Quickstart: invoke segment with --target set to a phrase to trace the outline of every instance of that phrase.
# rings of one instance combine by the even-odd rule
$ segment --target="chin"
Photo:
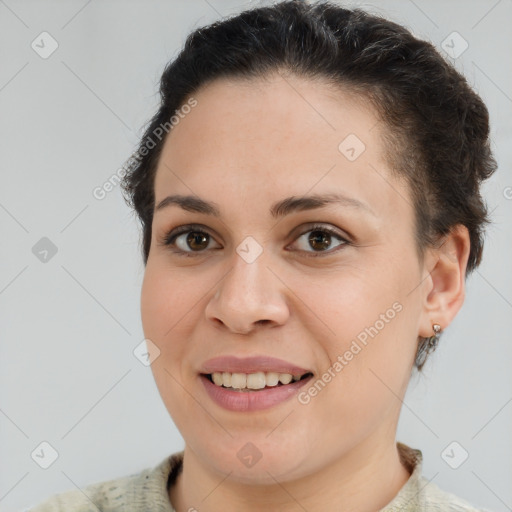
[[[261,485],[275,485],[276,480],[285,481],[299,478],[305,475],[304,471],[307,454],[301,454],[297,451],[283,448],[279,449],[274,443],[262,441],[253,443],[245,439],[238,442],[232,439],[224,449],[212,451],[212,444],[208,445],[200,452],[196,452],[200,460],[210,465],[212,470],[224,476],[229,474],[229,480],[242,484]]]

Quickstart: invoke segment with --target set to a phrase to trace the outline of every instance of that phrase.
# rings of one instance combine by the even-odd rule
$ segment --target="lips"
[[[313,378],[312,374],[304,378],[285,385],[279,385],[256,390],[248,389],[234,389],[216,385],[203,374],[200,377],[200,381],[207,395],[215,403],[222,408],[232,412],[244,413],[260,411],[273,408],[290,401],[300,390],[304,386]]]
[[[281,359],[268,356],[256,356],[245,358],[240,358],[233,356],[220,356],[204,362],[199,373],[206,374],[211,374],[215,372],[242,373],[248,374],[260,372],[269,373],[269,372],[284,373],[301,376],[307,373],[314,373],[309,369],[307,369]]]

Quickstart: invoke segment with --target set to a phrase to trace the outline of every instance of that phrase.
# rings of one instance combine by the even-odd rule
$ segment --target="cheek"
[[[141,316],[144,334],[145,338],[151,340],[159,350],[159,354],[151,365],[153,376],[163,402],[180,431],[186,428],[186,411],[193,409],[194,403],[190,395],[183,391],[189,389],[190,379],[188,364],[187,340],[189,335],[187,323],[188,315],[192,314],[193,305],[197,302],[197,298],[187,297],[185,283],[172,271],[161,269],[148,263],[144,276],[141,292]]]
[[[187,293],[187,286],[178,279],[175,273],[167,271],[162,271],[147,265],[141,291],[141,318],[145,338],[151,340],[158,348],[160,352],[159,357],[151,364],[155,377],[164,371],[164,367],[181,381],[180,362],[184,360],[184,353],[187,344],[183,342],[187,339],[188,333],[186,332],[188,315],[193,314],[193,309],[195,302]]]
[[[322,286],[318,286],[318,279],[304,280],[302,285],[311,290],[307,297],[308,303],[314,305],[314,310],[318,315],[317,325],[326,325],[326,337],[318,340],[324,353],[322,371],[329,371],[336,375],[329,387],[329,401],[347,406],[339,411],[347,411],[369,411],[379,409],[377,402],[397,401],[393,393],[400,393],[407,384],[416,349],[417,320],[420,309],[420,303],[414,293],[410,293],[417,284],[418,276],[415,267],[389,263],[384,267],[380,265],[361,265],[343,269],[322,282]]]
[[[190,309],[186,283],[179,279],[179,275],[171,270],[158,268],[148,263],[145,272],[141,292],[141,314],[144,331],[149,337],[153,336],[156,341],[163,342],[179,325],[179,319],[184,317]]]
[[[398,288],[392,282],[386,283],[384,278],[389,272],[383,272],[378,268],[373,269],[362,261],[351,265],[341,266],[330,273],[305,275],[297,275],[296,286],[290,285],[311,309],[313,319],[317,326],[312,332],[318,332],[318,326],[327,334],[327,339],[334,340],[331,345],[337,351],[345,349],[346,342],[360,335],[364,336],[365,329],[379,320],[379,316],[388,312],[388,317],[394,316],[393,304],[400,298]]]

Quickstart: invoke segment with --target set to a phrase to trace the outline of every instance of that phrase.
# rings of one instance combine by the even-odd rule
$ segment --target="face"
[[[416,348],[422,299],[421,292],[422,269],[415,248],[412,200],[407,185],[391,175],[381,139],[385,127],[363,99],[318,82],[278,75],[259,81],[217,81],[203,88],[194,97],[198,103],[175,126],[166,140],[155,177],[155,205],[172,195],[189,196],[214,204],[218,215],[193,205],[183,206],[171,201],[154,212],[151,245],[142,288],[141,310],[144,335],[160,350],[151,367],[161,396],[188,448],[210,470],[242,482],[271,482],[269,473],[282,481],[303,477],[341,459],[373,452],[385,442],[393,443],[402,396],[409,380]],[[200,375],[214,368],[205,363],[220,356],[277,358],[311,373],[313,377],[249,392],[224,390]],[[285,202],[279,209],[273,206],[287,198],[301,198],[338,194],[337,202],[318,204]]]

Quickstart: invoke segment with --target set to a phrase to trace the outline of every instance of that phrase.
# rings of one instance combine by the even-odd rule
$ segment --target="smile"
[[[200,374],[200,379],[210,399],[216,404],[226,410],[237,412],[245,412],[258,411],[274,407],[287,401],[298,393],[301,388],[314,377],[311,371],[295,379],[292,374],[278,374],[274,372],[258,372],[251,374],[242,374],[223,372],[217,372],[213,374]],[[247,387],[247,379],[250,386],[255,381],[257,386],[262,385],[265,378],[265,386],[254,389]],[[224,387],[224,377],[231,386]],[[276,381],[278,375],[278,383],[270,385]],[[233,384],[240,387],[234,388]],[[214,377],[218,384],[213,381]],[[222,384],[219,382],[222,377]]]
[[[216,385],[229,389],[243,391],[257,390],[290,384],[292,381],[295,382],[310,375],[310,372],[300,375],[293,375],[289,373],[267,372],[261,372],[249,373],[214,372],[206,376]]]

